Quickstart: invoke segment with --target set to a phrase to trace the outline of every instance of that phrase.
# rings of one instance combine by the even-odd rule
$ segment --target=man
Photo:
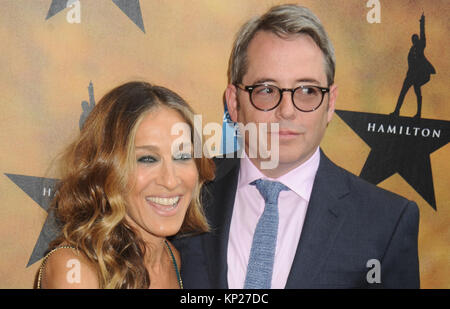
[[[417,204],[367,183],[333,164],[318,147],[333,114],[338,91],[334,81],[335,60],[333,48],[320,22],[310,10],[296,5],[281,5],[273,8],[264,15],[245,24],[238,33],[230,59],[229,84],[225,92],[227,106],[232,120],[245,125],[252,123],[278,124],[279,129],[270,129],[266,141],[259,137],[258,142],[270,144],[278,139],[270,148],[279,147],[278,167],[267,169],[261,167],[266,160],[262,155],[250,156],[251,140],[245,138],[243,158],[216,158],[216,179],[203,188],[203,202],[212,232],[178,241],[182,263],[181,270],[185,288],[358,288],[362,287],[419,288],[419,279],[417,242],[419,214]]]

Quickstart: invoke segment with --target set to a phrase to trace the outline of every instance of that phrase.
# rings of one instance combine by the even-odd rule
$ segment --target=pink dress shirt
[[[316,173],[319,165],[320,157],[319,147],[315,152],[306,162],[284,175],[276,179],[272,179],[265,176],[255,167],[244,152],[244,156],[241,160],[238,184],[230,228],[227,256],[228,272],[227,276],[229,289],[243,289],[253,236],[257,223],[264,210],[265,202],[255,186],[249,184],[253,181],[262,178],[279,181],[288,187],[291,191],[282,191],[279,196],[279,223],[272,281],[272,288],[281,289],[285,287],[296,251],[303,225]]]

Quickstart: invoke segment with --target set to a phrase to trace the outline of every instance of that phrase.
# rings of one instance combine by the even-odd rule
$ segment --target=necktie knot
[[[255,185],[258,190],[264,199],[265,203],[276,204],[278,203],[278,197],[280,192],[283,191],[287,191],[290,189],[281,183],[276,181],[272,181],[264,179],[258,179],[254,181],[249,184],[254,185]]]

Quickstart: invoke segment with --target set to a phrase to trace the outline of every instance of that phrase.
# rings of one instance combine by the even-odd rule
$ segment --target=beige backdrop
[[[72,25],[66,21],[67,9],[45,21],[52,0],[1,0],[0,19],[0,107],[0,173],[0,288],[31,288],[39,263],[26,267],[47,213],[3,174],[8,173],[54,178],[50,168],[54,157],[78,131],[78,123],[81,112],[81,101],[88,100],[88,83],[93,81],[96,101],[112,87],[126,81],[141,79],[165,86],[176,91],[191,103],[195,110],[203,114],[203,123],[222,121],[222,97],[226,84],[227,63],[234,35],[240,25],[250,17],[266,11],[269,7],[287,1],[253,0],[188,0],[182,1],[140,0],[146,33],[142,32],[111,0],[81,0],[81,23]],[[419,19],[423,10],[426,16],[427,46],[425,53],[438,72],[422,89],[424,118],[450,120],[449,89],[449,67],[448,42],[450,7],[447,0],[421,1],[405,0],[381,1],[381,23],[368,24],[366,16],[369,11],[364,0],[332,1],[328,0],[300,1],[314,11],[323,22],[335,46],[337,59],[338,109],[385,114],[392,112],[407,70],[407,56],[411,43],[411,34],[419,32]],[[421,282],[423,288],[450,288],[450,190],[450,148],[446,145],[430,155],[438,210],[434,211],[420,195],[397,173],[378,185],[416,201],[421,213],[419,243]],[[336,114],[322,144],[323,149],[334,162],[356,174],[360,173],[370,149]],[[413,116],[417,107],[412,88],[406,97],[401,114]]]

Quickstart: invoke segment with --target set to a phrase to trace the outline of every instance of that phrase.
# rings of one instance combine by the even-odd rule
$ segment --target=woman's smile
[[[165,197],[149,196],[145,198],[149,205],[155,211],[160,215],[163,216],[171,216],[175,214],[177,212],[178,208],[179,202],[181,198],[180,196],[170,197]]]

